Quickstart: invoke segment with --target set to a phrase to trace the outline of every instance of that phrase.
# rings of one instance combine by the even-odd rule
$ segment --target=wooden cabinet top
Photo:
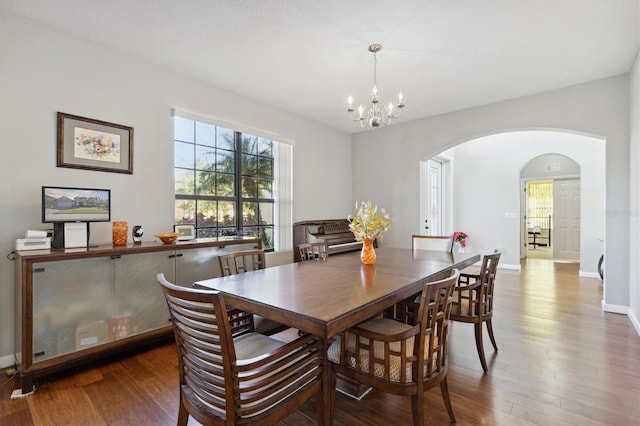
[[[178,241],[173,244],[163,244],[159,242],[144,242],[137,244],[130,243],[126,246],[118,247],[108,244],[96,246],[78,248],[62,249],[52,249],[21,251],[16,251],[16,259],[24,262],[28,261],[39,262],[82,258],[132,254],[141,253],[211,247],[224,247],[229,245],[248,244],[255,243],[258,247],[262,248],[262,242],[260,238],[248,237],[222,237],[218,238],[203,238],[185,241]]]

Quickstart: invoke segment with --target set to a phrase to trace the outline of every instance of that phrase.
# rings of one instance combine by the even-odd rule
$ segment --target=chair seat
[[[238,337],[234,338],[234,342],[237,360],[242,360],[251,359],[263,354],[268,353],[286,344],[287,343],[264,335],[257,332],[244,334]]]
[[[461,270],[460,273],[461,277],[464,276],[471,277],[477,279],[480,277],[481,270],[480,266],[477,266],[473,265],[468,267]]]
[[[406,324],[387,318],[377,318],[365,322],[358,325],[358,327],[368,331],[384,334],[391,335],[403,332],[411,329],[412,327]],[[329,347],[327,356],[331,362],[340,364],[341,340],[339,337]],[[400,360],[398,356],[392,356],[392,362],[389,369],[390,379],[393,382],[400,382],[401,370]],[[369,373],[369,351],[364,350],[360,352],[360,370]],[[384,359],[384,346],[382,342],[375,341],[374,344],[374,357],[378,359]],[[347,348],[351,351],[355,351],[355,335],[347,331]],[[373,375],[384,380],[384,367],[378,363],[374,363],[374,370]],[[413,355],[414,340],[416,340],[412,337],[406,340],[406,352],[407,356]],[[407,382],[412,381],[412,363],[409,362],[405,367],[406,371]],[[391,350],[399,352],[401,349],[401,343],[399,342],[392,342],[390,346]],[[350,357],[348,361],[348,366],[356,368],[356,361],[354,357]],[[367,345],[370,339],[364,339]],[[428,355],[428,351],[425,351],[425,355]],[[428,342],[424,342],[426,347]]]
[[[451,315],[467,316],[471,316],[469,311],[469,307],[467,303],[460,304],[456,303],[453,303],[451,309]]]
[[[256,332],[268,335],[283,331],[289,327],[275,321],[254,314],[254,327]]]

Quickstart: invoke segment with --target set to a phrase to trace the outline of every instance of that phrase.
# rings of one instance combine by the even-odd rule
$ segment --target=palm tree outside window
[[[238,235],[258,237],[262,239],[265,250],[274,250],[275,207],[274,186],[274,151],[278,145],[276,141],[219,126],[175,116],[175,162],[174,171],[175,193],[175,225],[190,224],[195,225],[197,238],[234,236]]]

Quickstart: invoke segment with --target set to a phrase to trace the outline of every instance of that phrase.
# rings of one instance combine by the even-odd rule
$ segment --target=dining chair
[[[222,276],[227,276],[266,268],[266,259],[264,249],[256,249],[254,250],[246,250],[220,255],[219,259]],[[256,332],[267,335],[272,335],[288,329],[289,327],[272,320],[263,317],[258,315],[254,314],[253,319],[255,330]]]
[[[423,250],[440,251],[451,252],[453,244],[453,236],[438,236],[416,235],[412,235],[412,250]]]
[[[475,264],[462,269],[460,272],[459,284],[468,284],[477,281],[480,277],[481,265]],[[502,249],[495,249],[493,253],[497,253],[502,251]]]
[[[316,242],[299,244],[297,247],[300,257],[301,261],[320,260],[327,260],[328,256],[327,243],[323,241]]]
[[[371,319],[347,330],[339,335],[329,348],[328,354],[330,369],[330,421],[334,417],[337,376],[340,375],[385,392],[401,395],[411,395],[412,419],[414,425],[424,425],[424,403],[423,392],[439,384],[447,412],[452,423],[456,422],[448,391],[447,378],[448,365],[447,356],[447,336],[453,289],[458,280],[459,272],[454,269],[449,277],[435,282],[424,282],[419,304],[405,300],[393,306],[385,317]]]
[[[233,275],[253,270],[264,269],[266,266],[265,253],[263,249],[257,249],[253,250],[244,250],[221,255],[217,258],[219,259],[222,276]]]
[[[453,298],[453,303],[451,311],[451,320],[454,321],[474,324],[476,346],[483,370],[487,373],[488,369],[483,346],[483,324],[486,324],[487,331],[494,349],[497,353],[498,349],[495,339],[492,326],[494,287],[496,272],[501,254],[500,250],[483,256],[482,262],[478,279],[467,284],[463,283],[455,287]]]
[[[307,334],[287,343],[252,331],[242,319],[243,312],[227,308],[222,293],[216,291],[188,288],[171,284],[162,273],[157,275],[157,279],[162,288],[169,309],[178,351],[180,398],[177,425],[187,425],[190,416],[202,424],[211,425],[254,424],[276,424],[311,398],[315,396],[318,422],[324,418],[322,391],[323,361],[323,344],[321,339]]]

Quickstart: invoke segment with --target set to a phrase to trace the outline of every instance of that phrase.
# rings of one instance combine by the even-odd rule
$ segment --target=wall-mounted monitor
[[[111,221],[111,195],[109,189],[78,188],[42,186],[42,223],[51,223],[86,222],[107,222]]]

